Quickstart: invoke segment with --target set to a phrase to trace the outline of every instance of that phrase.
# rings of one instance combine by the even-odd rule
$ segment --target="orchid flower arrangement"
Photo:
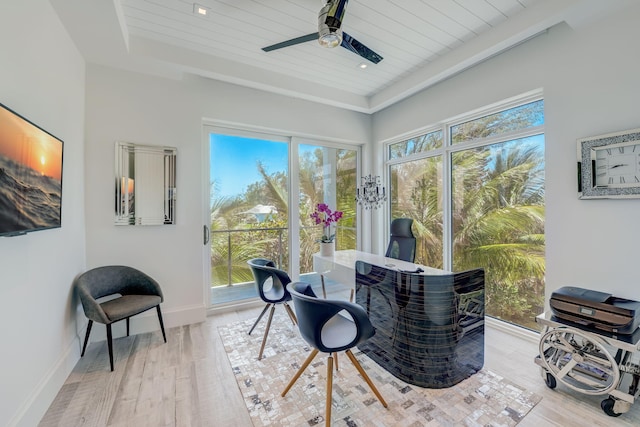
[[[323,243],[330,243],[334,241],[336,234],[331,232],[331,223],[337,223],[342,217],[344,212],[338,211],[332,211],[327,204],[319,203],[314,211],[310,216],[314,220],[316,225],[323,224],[323,234],[320,240]]]

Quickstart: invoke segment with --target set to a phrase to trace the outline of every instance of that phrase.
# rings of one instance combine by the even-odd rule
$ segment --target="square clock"
[[[640,198],[640,128],[632,130],[580,139],[577,142],[578,172],[578,194],[580,199],[609,198]]]

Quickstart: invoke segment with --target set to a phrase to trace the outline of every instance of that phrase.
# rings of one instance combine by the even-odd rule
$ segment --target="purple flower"
[[[315,222],[316,225],[323,224],[323,235],[320,242],[333,242],[335,238],[335,233],[331,234],[331,223],[337,223],[342,217],[344,212],[338,211],[332,211],[327,204],[323,203],[318,203],[315,210],[310,216]]]

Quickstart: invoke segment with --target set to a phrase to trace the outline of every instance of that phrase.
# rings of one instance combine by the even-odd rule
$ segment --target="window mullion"
[[[452,214],[452,170],[451,159],[452,147],[450,141],[450,126],[443,124],[443,142],[442,165],[442,180],[443,184],[442,193],[443,239],[442,245],[443,247],[443,269],[451,272],[453,263],[452,258],[453,249]]]
[[[299,280],[300,272],[300,249],[294,249],[300,240],[300,220],[299,222],[300,212],[299,198],[300,190],[300,182],[299,178],[300,174],[299,163],[299,151],[300,139],[296,137],[291,137],[291,142],[289,145],[289,179],[288,177],[289,187],[288,199],[289,207],[289,234],[288,247],[292,249],[289,252],[291,276],[293,280]]]
[[[458,151],[496,144],[514,140],[522,139],[536,135],[540,135],[544,133],[544,126],[542,125],[521,130],[504,133],[494,136],[471,140],[458,143],[451,145],[453,151]],[[446,129],[450,129],[448,125]]]

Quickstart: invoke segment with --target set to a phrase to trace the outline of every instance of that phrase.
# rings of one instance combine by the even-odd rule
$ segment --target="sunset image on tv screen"
[[[63,142],[6,107],[0,104],[0,235],[22,234],[31,231],[61,227],[62,174]]]

